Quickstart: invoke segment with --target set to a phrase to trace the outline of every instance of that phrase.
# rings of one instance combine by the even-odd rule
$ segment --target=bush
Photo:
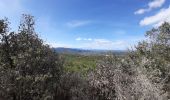
[[[81,74],[77,73],[66,73],[62,75],[58,88],[56,94],[55,100],[90,100],[88,94],[89,94],[88,91],[88,87],[89,89],[87,81],[83,78]]]

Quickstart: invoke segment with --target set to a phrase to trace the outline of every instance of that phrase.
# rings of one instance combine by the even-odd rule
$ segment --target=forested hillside
[[[0,20],[0,100],[166,100],[170,99],[170,24],[166,22],[161,25],[160,27],[154,28],[146,33],[146,40],[140,42],[136,45],[134,50],[129,50],[127,54],[122,55],[110,54],[106,56],[94,56],[74,55],[62,54],[58,53],[52,48],[51,48],[40,39],[34,28],[35,28],[35,22],[34,17],[30,15],[24,14],[21,19],[21,22],[18,28],[18,31],[14,32],[10,30],[10,23],[7,18]]]

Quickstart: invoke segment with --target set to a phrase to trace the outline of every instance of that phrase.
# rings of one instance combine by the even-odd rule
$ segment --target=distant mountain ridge
[[[73,48],[69,48],[59,47],[57,48],[52,48],[58,53],[69,54],[73,54],[88,55],[105,55],[111,53],[115,54],[120,55],[126,54],[128,52],[125,50],[93,50],[95,49],[91,50],[83,49]]]

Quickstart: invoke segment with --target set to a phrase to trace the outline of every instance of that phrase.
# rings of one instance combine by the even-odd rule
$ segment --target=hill
[[[95,49],[89,50],[85,49],[71,48],[66,48],[61,47],[57,48],[53,48],[56,52],[64,54],[72,54],[87,55],[106,55],[111,53],[114,54],[119,55],[123,55],[127,53],[127,51],[125,50],[93,50]]]

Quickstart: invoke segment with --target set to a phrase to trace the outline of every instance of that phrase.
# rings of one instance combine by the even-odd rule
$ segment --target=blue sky
[[[11,26],[12,30],[17,30],[21,16],[21,14],[30,14],[35,16],[36,24],[36,31],[42,39],[53,47],[68,47],[73,48],[96,49],[105,49],[112,50],[110,49],[122,50],[126,49],[135,45],[139,41],[143,40],[145,32],[153,27],[157,27],[161,25],[165,21],[170,22],[170,0],[0,0],[0,18],[8,17],[10,22],[11,22]]]

